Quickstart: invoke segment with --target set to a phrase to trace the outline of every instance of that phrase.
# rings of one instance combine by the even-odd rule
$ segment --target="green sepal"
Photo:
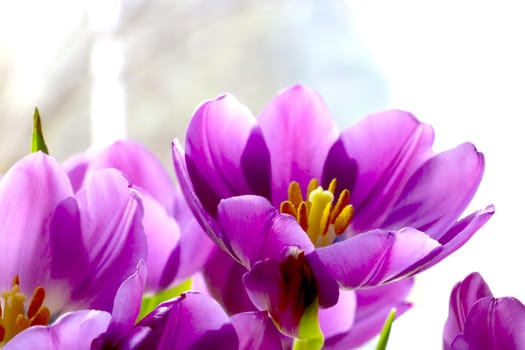
[[[33,119],[33,123],[32,144],[32,150],[31,148],[32,154],[36,152],[41,151],[49,155],[48,149],[45,142],[42,130],[41,123],[40,115],[38,110],[39,109],[35,107]]]
[[[293,346],[293,350],[317,350],[322,349],[324,342],[324,336],[319,325],[318,312],[319,308],[318,299],[316,299],[310,306],[306,308],[299,323],[298,336],[294,341]]]
[[[376,350],[385,350],[387,345],[392,325],[393,322],[395,318],[396,310],[394,307],[389,314],[387,318],[380,334],[378,342],[376,348]]]
[[[192,282],[191,278],[187,279],[187,280],[173,288],[164,290],[156,294],[144,296],[142,300],[141,308],[138,320],[140,320],[149,313],[154,310],[157,306],[163,302],[174,298],[180,296],[184,292],[190,290],[192,286]]]

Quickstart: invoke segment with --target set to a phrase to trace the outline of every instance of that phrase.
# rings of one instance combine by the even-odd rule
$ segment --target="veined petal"
[[[147,148],[140,144],[127,140],[122,140],[114,143],[103,150],[91,159],[89,171],[106,168],[114,168],[123,172],[129,180],[131,184],[145,191],[161,204],[170,215],[173,213],[174,200],[175,194],[175,188],[167,172],[159,161]]]
[[[239,350],[265,349],[266,350],[281,350],[282,348],[280,337],[281,336],[271,320],[265,312],[246,312],[233,315],[231,318],[232,323],[239,337]]]
[[[76,193],[81,187],[85,177],[85,175],[89,166],[90,158],[87,154],[82,153],[73,156],[65,160],[62,164],[68,175],[70,179],[73,190]]]
[[[147,244],[142,225],[143,210],[138,194],[134,191],[121,173],[113,169],[102,169],[90,173],[82,190],[77,195],[80,210],[83,239],[89,261],[89,270],[78,272],[85,277],[85,284],[76,285],[71,297],[79,302],[86,302],[89,307],[107,311],[111,310],[115,293],[124,280],[135,272],[138,261],[146,259],[146,253]]]
[[[111,310],[112,318],[106,330],[93,340],[92,349],[105,349],[108,344],[114,345],[126,337],[131,330],[136,321],[139,314],[146,281],[146,266],[145,262],[141,260],[137,266],[136,272],[125,280],[119,288],[115,296],[112,311]]]
[[[3,346],[3,350],[23,350],[37,347],[42,350],[91,349],[91,344],[92,340],[105,331],[110,321],[111,316],[108,312],[93,310],[83,310],[64,314],[59,318],[50,326],[33,326],[20,333]]]
[[[245,195],[222,200],[218,209],[218,220],[226,239],[231,247],[230,253],[248,269],[256,262],[265,258],[280,259],[284,250],[289,246],[294,246],[306,252],[312,251],[314,247],[306,234],[294,218],[288,215],[281,215],[265,197]]]
[[[287,198],[287,189],[292,180],[297,181],[305,189],[312,178],[320,178],[325,158],[330,148],[338,136],[337,126],[320,95],[316,92],[304,86],[297,85],[282,91],[270,101],[261,114],[258,121],[270,153],[271,160],[272,196],[272,203],[277,206]]]
[[[311,265],[308,259],[302,253],[296,254],[296,249],[292,248],[290,253],[284,253],[280,260],[268,259],[257,262],[248,273],[244,275],[244,283],[249,296],[254,305],[260,310],[267,310],[276,324],[283,333],[289,336],[298,337],[300,330],[300,324],[305,314],[315,304],[317,308],[318,303],[325,307],[333,306],[338,300],[339,290],[335,281],[328,276],[323,276],[317,265]]]
[[[399,275],[399,273],[431,254],[435,254],[435,250],[440,248],[440,244],[420,231],[408,227],[397,232],[391,232],[380,230],[374,230],[350,238],[344,241],[333,244],[329,246],[316,249],[312,254],[316,254],[330,272],[333,278],[338,281],[341,286],[349,288],[368,287],[377,286]]]
[[[221,304],[228,314],[232,314],[241,313],[247,311],[256,311],[257,309],[253,304],[248,295],[243,282],[243,277],[247,272],[246,268],[233,259],[231,256],[216,246],[211,253],[204,269],[204,275],[208,292]]]
[[[463,280],[455,285],[450,296],[450,303],[449,314],[445,324],[443,336],[443,345],[444,349],[449,349],[454,339],[458,334],[463,333],[466,320],[470,311],[476,302],[481,299],[487,297],[492,298],[493,296],[488,286],[479,273],[472,273]]]
[[[396,308],[396,319],[411,307],[411,303],[405,302],[408,296],[414,283],[414,278],[408,278],[402,280],[377,287],[364,289],[359,289],[355,290],[357,300],[355,320],[351,329],[331,337],[326,340],[325,345],[326,349],[348,349],[361,346],[371,339],[379,334],[384,324],[386,319],[392,308]]]
[[[351,349],[362,345],[380,333],[383,326],[388,315],[394,307],[396,310],[396,319],[412,307],[406,300],[414,284],[414,278],[407,278],[402,280],[373,288],[359,289],[355,291],[357,299],[356,314],[353,326],[348,332],[341,333],[333,337],[326,340],[326,349]]]
[[[130,333],[119,345],[124,348],[132,347],[136,349],[153,349],[166,350],[175,348],[180,350],[193,349],[228,349],[237,350],[239,345],[237,334],[227,315],[213,298],[203,294],[188,291],[177,298],[159,305],[156,309],[139,322]]]
[[[439,242],[442,246],[440,251],[435,254],[427,256],[426,258],[409,267],[398,276],[402,276],[413,275],[427,269],[436,264],[457,250],[470,239],[474,233],[487,222],[494,213],[494,206],[490,205],[486,208],[473,213],[459,221],[451,227],[440,237]]]
[[[177,269],[181,261],[176,261],[167,266],[167,263],[172,253],[176,248],[180,241],[181,232],[178,225],[174,218],[168,215],[165,208],[158,202],[146,193],[141,194],[144,211],[143,225],[147,240],[147,264],[148,268],[147,281],[147,290],[154,291],[166,287],[174,280],[175,272],[171,276],[171,280],[165,281],[161,284],[161,280],[165,267],[170,268]]]
[[[186,164],[196,192],[206,210],[213,216],[216,211],[219,199],[230,197],[235,195],[251,193],[250,184],[246,182],[241,165],[242,157],[253,130],[257,123],[251,112],[231,95],[222,95],[213,100],[206,101],[196,110],[188,127],[186,137]],[[263,152],[265,142],[252,146]],[[252,160],[244,160],[250,164]],[[258,161],[263,162],[263,157]],[[266,170],[269,171],[269,163]]]
[[[19,275],[22,285],[22,291],[29,294],[49,278],[51,265],[49,234],[47,225],[58,204],[67,198],[73,196],[72,188],[66,173],[58,162],[53,158],[40,152],[28,155],[16,163],[3,177],[0,181],[0,240],[2,247],[2,254],[0,254],[0,291],[9,289],[15,275]]]
[[[478,301],[472,308],[465,323],[464,335],[464,340],[469,344],[472,349],[487,349],[491,350],[504,349],[522,349],[525,345],[525,306],[518,300],[512,297],[498,298],[493,298],[487,297]],[[454,341],[451,346],[451,349],[459,349]]]
[[[440,240],[441,236],[457,219],[474,196],[482,177],[484,168],[484,159],[483,154],[479,153],[471,143],[465,143],[453,149],[439,154],[426,162],[414,173],[405,186],[403,191],[388,218],[381,227],[391,229],[395,229],[407,226],[413,227],[423,231],[435,239]]]
[[[417,168],[432,155],[433,131],[430,126],[421,123],[409,113],[393,110],[368,116],[344,131],[340,137],[349,158],[342,163],[343,167],[339,166],[339,157],[343,150],[332,152],[328,155],[323,173],[323,183],[332,179],[337,178],[339,188],[347,188],[351,191],[352,204],[355,210],[355,214],[352,224],[356,231],[365,231],[378,226],[386,219],[390,209],[400,194],[405,184]],[[349,169],[350,159],[355,161],[355,173],[345,174]],[[342,147],[337,143],[333,147]]]
[[[195,191],[186,166],[184,151],[177,139],[172,142],[172,154],[175,171],[187,204],[191,210],[195,218],[204,230],[207,235],[217,244],[224,249],[228,249],[225,240],[218,224],[212,216],[207,212]],[[220,200],[217,196],[216,203]]]
[[[212,251],[216,246],[213,242],[204,232],[195,219],[193,219],[183,228],[179,242],[171,253],[164,267],[160,281],[160,287],[165,288],[172,284],[178,285],[202,269],[209,257]]]
[[[333,306],[329,308],[319,309],[319,323],[325,339],[329,338],[340,333],[346,333],[353,327],[357,306],[355,291],[342,289],[339,293],[339,297],[337,303]]]

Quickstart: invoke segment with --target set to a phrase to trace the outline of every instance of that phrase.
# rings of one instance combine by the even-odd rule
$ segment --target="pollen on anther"
[[[308,231],[308,212],[306,204],[303,201],[299,206],[298,210],[297,211],[297,220],[300,225],[304,231]]]
[[[312,178],[314,179],[311,179],[308,185],[307,190],[306,198],[308,199],[310,195],[311,192],[319,187],[319,183],[317,179],[316,178]]]
[[[335,223],[334,224],[334,230],[337,235],[341,234],[345,231],[348,226],[353,215],[353,208],[350,204],[344,207],[344,208],[336,219]]]
[[[27,315],[30,319],[34,316],[42,305],[45,297],[45,291],[43,287],[37,287],[34,292],[28,308]]]
[[[340,194],[336,204],[332,212],[330,220],[331,223],[334,224],[336,220],[339,216],[343,209],[349,204],[350,200],[350,193],[348,189],[344,189]]]
[[[303,197],[302,197],[300,185],[295,181],[292,181],[289,186],[288,193],[289,197],[289,201],[293,204],[296,209],[303,200]]]
[[[48,325],[51,317],[50,310],[46,307],[44,306],[39,309],[35,316],[31,319],[30,324],[31,326],[40,325]]]
[[[293,215],[291,216],[297,217],[297,212],[293,204],[289,201],[283,201],[280,206],[280,212],[286,214]]]
[[[332,179],[329,185],[328,190],[329,191],[333,194],[335,194],[335,192],[337,184],[337,180],[335,179],[336,178]]]

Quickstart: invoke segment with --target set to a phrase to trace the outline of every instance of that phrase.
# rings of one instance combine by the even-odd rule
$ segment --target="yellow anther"
[[[18,276],[15,276],[11,290],[1,293],[4,300],[3,309],[0,306],[0,346],[11,339],[16,335],[32,325],[48,325],[51,315],[49,310],[43,303],[45,296],[45,290],[41,287],[36,288],[30,301],[26,314],[24,305],[26,300],[25,295],[21,292],[20,285],[20,280]]]
[[[311,241],[317,246],[323,246],[331,244],[337,236],[345,232],[353,216],[353,208],[350,204],[350,193],[348,189],[344,189],[340,194],[335,204],[333,204],[337,183],[336,179],[333,179],[326,190],[319,186],[318,180],[314,178],[309,182],[305,201],[299,185],[296,181],[291,181],[288,191],[289,198],[281,203],[280,208],[281,213],[288,214],[294,216],[302,228],[308,235]]]
[[[331,216],[330,223],[334,224],[337,218],[340,214],[344,207],[348,205],[350,197],[350,193],[348,189],[344,189],[341,193],[335,206]]]
[[[335,178],[330,182],[328,189],[331,193],[335,195],[336,185],[337,187],[337,182]]]
[[[308,183],[306,198],[308,199],[312,191],[313,191],[319,187],[319,183],[317,179],[313,178],[314,179],[310,180],[309,185]]]
[[[303,202],[302,202],[299,207],[297,213],[297,220],[298,222],[305,232],[308,230],[308,212],[307,205]]]
[[[289,196],[289,200],[292,204],[296,209],[303,200],[303,197],[302,197],[300,185],[295,181],[292,181],[289,186],[288,194]]]
[[[337,235],[341,234],[345,231],[348,226],[353,215],[353,207],[350,205],[346,205],[337,218],[334,225],[334,230]]]
[[[297,217],[297,212],[294,206],[291,201],[283,201],[280,206],[280,212],[286,214],[293,215],[291,216]]]

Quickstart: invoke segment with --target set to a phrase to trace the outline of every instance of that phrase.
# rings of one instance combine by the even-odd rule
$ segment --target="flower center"
[[[43,287],[37,287],[34,291],[33,295],[26,312],[24,306],[26,296],[20,291],[20,283],[18,275],[14,278],[11,290],[2,293],[3,303],[3,310],[0,305],[0,345],[5,343],[24,330],[32,326],[39,325],[48,325],[50,318],[50,311],[43,303],[45,296],[45,291]]]
[[[337,236],[345,232],[351,220],[354,211],[350,201],[350,193],[348,189],[344,189],[340,194],[334,206],[334,200],[336,185],[336,179],[332,180],[329,185],[328,190],[324,190],[319,184],[318,179],[312,179],[309,183],[306,194],[306,199],[304,201],[300,186],[296,181],[292,181],[289,186],[288,193],[288,200],[283,201],[280,206],[281,213],[289,214],[295,217],[300,225],[308,235],[313,244],[317,247],[321,247],[331,244]]]

